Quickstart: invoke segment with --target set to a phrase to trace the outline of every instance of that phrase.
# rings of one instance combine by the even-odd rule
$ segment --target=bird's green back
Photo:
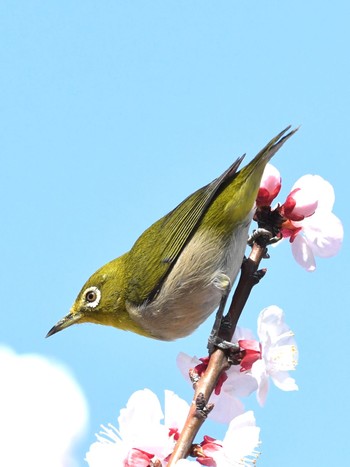
[[[128,300],[135,304],[140,304],[146,301],[151,301],[157,294],[180,254],[198,229],[207,229],[216,230],[217,235],[229,235],[236,225],[244,221],[254,205],[264,169],[267,163],[283,144],[296,130],[294,130],[283,136],[290,127],[288,127],[268,143],[248,165],[238,172],[237,170],[243,158],[238,159],[219,177],[212,182],[193,193],[168,214],[149,227],[138,239],[128,254],[126,269],[128,289],[126,293]]]

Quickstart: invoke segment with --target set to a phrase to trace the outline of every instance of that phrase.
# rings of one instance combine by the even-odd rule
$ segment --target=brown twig
[[[218,380],[222,372],[230,367],[225,351],[217,348],[211,355],[207,369],[200,379],[195,385],[195,391],[193,400],[183,429],[168,463],[168,467],[174,467],[176,463],[179,459],[186,458],[191,451],[191,447],[195,437],[212,407],[209,403],[209,399],[214,390]],[[226,340],[230,341],[234,333],[239,318],[252,289],[259,281],[261,277],[265,274],[266,270],[258,271],[259,264],[266,254],[266,246],[271,238],[262,236],[258,240],[254,242],[249,258],[243,262],[239,281],[233,296],[231,304],[228,312],[224,319],[226,322],[225,331],[220,333],[220,337]]]

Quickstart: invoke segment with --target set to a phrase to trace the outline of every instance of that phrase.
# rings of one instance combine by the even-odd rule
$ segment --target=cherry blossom
[[[258,322],[258,335],[260,340],[262,352],[262,358],[257,360],[252,366],[251,372],[258,382],[257,399],[261,406],[265,404],[269,383],[269,376],[279,389],[286,391],[291,391],[299,389],[294,379],[290,377],[288,371],[295,370],[298,359],[298,352],[293,333],[285,322],[283,310],[276,306],[269,306],[263,310],[259,315]]]
[[[102,426],[102,430],[97,436],[97,441],[91,445],[89,451],[86,455],[86,460],[90,467],[147,467],[152,462],[157,462],[161,465],[166,465],[166,459],[172,452],[177,438],[177,434],[182,428],[189,409],[188,404],[171,391],[165,391],[165,417],[164,416],[158,399],[154,393],[147,388],[136,392],[131,396],[125,408],[121,410],[118,418],[119,430],[110,424],[106,427]],[[160,422],[165,418],[165,424]]]
[[[315,193],[309,185],[305,185],[304,189],[300,188],[294,188],[289,194],[280,209],[281,214],[287,219],[291,221],[301,221],[307,217],[312,216],[315,212],[318,205],[318,201]]]
[[[196,461],[191,461],[187,459],[180,460],[176,464],[177,467],[184,467],[192,465],[204,465],[210,467],[227,467],[240,466],[246,467],[254,465],[259,454],[256,448],[260,443],[259,439],[260,429],[256,425],[255,418],[252,411],[248,411],[243,414],[238,416],[231,421],[223,441],[206,436],[201,444],[196,448]]]
[[[278,306],[269,306],[260,312],[258,319],[258,334],[259,340],[255,339],[253,334],[250,330],[237,327],[232,341],[238,343],[241,349],[241,360],[240,365],[233,365],[226,371],[226,375],[218,393],[211,396],[210,402],[214,403],[214,407],[208,416],[216,421],[227,424],[234,417],[244,412],[244,406],[240,398],[249,396],[252,392],[257,391],[257,399],[261,406],[265,403],[269,384],[269,377],[279,389],[286,391],[298,390],[294,379],[290,377],[288,372],[296,368],[298,358],[298,354],[293,332],[286,324],[284,318],[284,313]],[[206,360],[180,353],[177,358],[177,364],[184,377],[190,381],[189,374],[197,367],[201,367]]]
[[[221,423],[228,423],[236,416],[244,413],[244,406],[242,402],[239,398],[248,396],[257,389],[257,383],[254,377],[250,374],[246,372],[241,372],[239,364],[230,367],[225,373],[225,377],[221,379],[222,384],[216,388],[216,392],[210,397],[210,402],[214,404],[213,410],[209,413],[208,418]],[[190,372],[193,377],[193,370],[199,366],[203,367],[203,359],[199,359],[195,356],[193,357],[181,352],[177,358],[177,365],[184,378],[191,383],[190,376]],[[252,334],[247,330],[249,338]],[[200,377],[200,373],[196,373]]]
[[[317,206],[314,213],[300,221],[291,222],[293,229],[299,229],[297,236],[290,235],[292,246],[292,252],[295,259],[302,267],[308,271],[314,271],[316,267],[315,257],[330,257],[336,255],[339,251],[342,244],[344,232],[342,224],[339,218],[332,213],[335,197],[334,190],[331,184],[318,175],[305,175],[296,182],[292,190],[299,189],[301,193],[306,192],[306,186],[317,198]],[[303,203],[306,204],[306,196]],[[288,233],[283,235],[289,236]]]
[[[332,211],[335,199],[334,189],[330,183],[318,175],[304,175],[295,184],[283,204],[278,204],[273,211],[277,211],[281,217],[282,223],[280,233],[281,238],[289,238],[293,255],[298,264],[308,271],[314,271],[316,267],[315,257],[331,257],[338,253],[342,244],[344,233],[342,223]],[[269,163],[265,170],[257,199],[257,206],[258,210],[270,205],[277,195],[281,187],[281,178],[279,172]]]

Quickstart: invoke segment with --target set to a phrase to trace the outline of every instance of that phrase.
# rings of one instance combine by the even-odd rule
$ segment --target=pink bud
[[[279,192],[281,188],[281,177],[279,172],[272,164],[267,164],[267,165],[264,171],[256,201],[257,206],[267,206],[271,205],[271,202],[275,199]]]

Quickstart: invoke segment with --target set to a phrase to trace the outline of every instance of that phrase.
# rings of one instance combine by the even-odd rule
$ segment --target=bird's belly
[[[250,220],[243,226],[235,231],[231,237],[225,240],[205,233],[197,232],[181,254],[155,299],[151,302],[136,306],[128,304],[128,311],[132,319],[155,338],[163,340],[172,340],[189,335],[218,307],[223,294],[229,285],[233,283],[239,271],[244,256]],[[225,282],[225,275],[231,280]]]

